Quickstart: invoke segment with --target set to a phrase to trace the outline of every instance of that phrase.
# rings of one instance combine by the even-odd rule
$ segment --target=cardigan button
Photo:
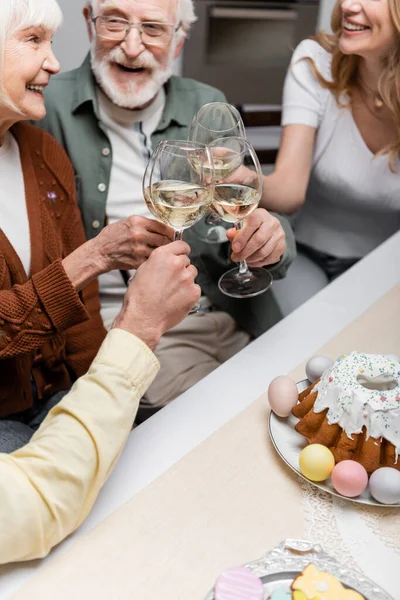
[[[92,223],[92,228],[96,230],[100,228],[100,222],[98,220],[94,220]]]
[[[98,186],[98,190],[103,193],[104,192],[105,192],[107,188],[106,184],[102,183],[101,182]]]
[[[102,151],[102,155],[105,157],[108,157],[110,154],[111,153],[110,148],[106,147],[104,147]]]

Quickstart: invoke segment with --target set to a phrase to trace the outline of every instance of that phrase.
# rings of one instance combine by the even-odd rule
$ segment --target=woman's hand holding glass
[[[252,214],[257,208],[262,194],[263,184],[263,177],[260,164],[254,150],[249,142],[242,138],[229,137],[217,140],[209,144],[209,149],[215,162],[222,160],[225,167],[225,172],[220,171],[220,176],[216,182],[212,208],[224,221],[234,224],[237,230],[241,229],[245,218]],[[238,267],[230,270],[220,278],[219,287],[224,294],[232,297],[243,298],[259,295],[267,290],[272,285],[272,276],[267,270],[258,267],[250,270],[245,260]]]

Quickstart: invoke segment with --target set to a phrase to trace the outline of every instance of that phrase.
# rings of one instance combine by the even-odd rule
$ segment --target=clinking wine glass
[[[217,139],[208,146],[213,155],[217,152],[221,155],[232,156],[232,153],[240,157],[240,166],[223,177],[219,178],[215,185],[214,197],[212,205],[213,209],[223,220],[234,224],[238,231],[242,228],[244,219],[252,213],[257,207],[261,198],[263,187],[263,177],[261,167],[254,149],[248,141],[239,137]],[[242,261],[239,266],[228,271],[221,277],[218,284],[219,288],[225,295],[236,298],[246,298],[256,296],[265,292],[271,286],[273,279],[271,274],[265,268],[249,268],[246,261]]]
[[[148,182],[144,190],[144,196],[151,199],[152,213],[160,220],[173,228],[175,241],[182,239],[183,231],[192,226],[206,214],[213,198],[215,184],[214,171],[211,153],[207,147],[200,143],[180,141],[165,141],[160,143],[155,151],[154,156],[150,158],[146,177]],[[200,306],[196,305],[190,313],[197,312]]]
[[[228,103],[220,102],[215,102],[204,105],[198,112],[194,118],[191,125],[189,135],[189,140],[210,144],[216,140],[227,137],[246,137],[245,128],[241,116],[237,109]],[[214,212],[210,211],[206,218],[195,227],[195,232],[201,240],[210,243],[220,243],[226,241],[226,228],[223,224],[223,222]],[[216,182],[222,176],[228,176],[229,169],[236,168],[241,165],[237,165],[225,155],[224,159],[220,160],[216,156],[214,164],[216,175]]]
[[[153,169],[155,164],[155,161],[160,145],[158,145],[149,158],[147,163],[142,182],[142,190],[144,199],[147,207],[150,213],[158,220],[159,218],[158,214],[154,208],[151,196],[150,189],[150,182],[152,174]]]

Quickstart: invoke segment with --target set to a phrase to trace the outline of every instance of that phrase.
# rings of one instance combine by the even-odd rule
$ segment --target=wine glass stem
[[[245,260],[240,262],[239,269],[239,276],[251,275],[246,261]],[[236,230],[239,231],[242,229],[243,225],[243,221],[238,221],[235,225]]]
[[[181,230],[174,230],[174,241],[182,241],[183,235],[183,231]]]

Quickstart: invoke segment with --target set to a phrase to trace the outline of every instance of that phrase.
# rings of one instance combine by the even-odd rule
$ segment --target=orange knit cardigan
[[[30,228],[31,270],[28,278],[18,256],[1,228],[1,206],[0,211],[0,418],[23,411],[33,405],[31,375],[35,381],[39,399],[44,399],[70,386],[72,381],[86,372],[105,335],[100,313],[97,281],[92,282],[78,295],[61,265],[61,260],[85,241],[84,230],[75,197],[74,173],[70,162],[61,146],[47,132],[26,123],[20,123],[10,129],[19,147],[24,180],[27,208]]]

